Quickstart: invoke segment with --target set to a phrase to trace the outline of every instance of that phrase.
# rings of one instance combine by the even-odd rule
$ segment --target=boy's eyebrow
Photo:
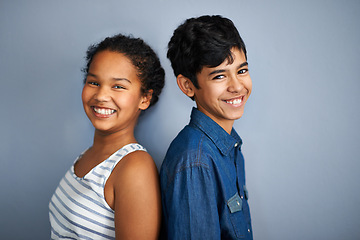
[[[218,73],[222,73],[226,71],[223,69],[217,69],[219,70],[215,70],[209,73],[209,75],[217,74]],[[245,66],[248,66],[248,62],[247,61],[242,63],[237,67],[238,69],[243,67]]]
[[[247,61],[245,62],[241,64],[240,64],[238,68],[241,68],[245,66],[248,66],[248,62]]]
[[[129,79],[125,78],[112,78],[113,80],[118,81],[126,81],[130,83],[131,84],[132,83]],[[97,78],[97,75],[92,73],[88,73],[87,75],[92,77]]]

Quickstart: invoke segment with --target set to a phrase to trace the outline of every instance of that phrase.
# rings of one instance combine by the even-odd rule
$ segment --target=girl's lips
[[[116,112],[116,110],[108,108],[97,107],[93,106],[92,108],[96,116],[101,117],[108,117],[112,115]]]

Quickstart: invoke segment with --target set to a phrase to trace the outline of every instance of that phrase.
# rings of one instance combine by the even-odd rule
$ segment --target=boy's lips
[[[239,105],[243,102],[244,98],[244,96],[240,96],[240,97],[230,99],[224,100],[226,103],[233,105]]]

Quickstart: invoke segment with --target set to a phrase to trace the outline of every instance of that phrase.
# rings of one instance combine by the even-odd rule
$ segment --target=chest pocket
[[[238,193],[235,194],[235,195],[230,198],[227,202],[227,205],[229,209],[230,213],[230,220],[237,239],[241,239],[245,238],[246,232],[246,225],[244,217],[244,213],[242,210],[243,201],[240,197]]]
[[[242,210],[242,200],[237,192],[236,194],[227,201],[227,204],[231,213],[234,213]]]

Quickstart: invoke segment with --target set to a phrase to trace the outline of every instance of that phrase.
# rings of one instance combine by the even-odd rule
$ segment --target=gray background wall
[[[0,239],[49,239],[48,202],[60,179],[79,153],[91,144],[93,130],[83,111],[81,103],[82,77],[81,69],[84,65],[84,55],[88,45],[119,32],[143,38],[156,50],[166,71],[166,86],[158,104],[141,119],[136,133],[140,142],[147,147],[159,166],[170,142],[187,122],[193,103],[178,90],[169,62],[166,58],[166,45],[174,29],[187,18],[204,14],[220,14],[232,19],[246,42],[253,85],[253,93],[247,105],[244,117],[234,124],[244,141],[243,149],[246,160],[247,178],[255,239],[263,240],[296,239],[360,239],[360,174],[359,139],[360,41],[360,2],[356,0],[340,1],[256,1],[233,0],[215,1],[203,0],[191,1],[159,0],[107,1],[83,0],[21,1],[0,0],[0,97],[1,113],[0,136]]]

